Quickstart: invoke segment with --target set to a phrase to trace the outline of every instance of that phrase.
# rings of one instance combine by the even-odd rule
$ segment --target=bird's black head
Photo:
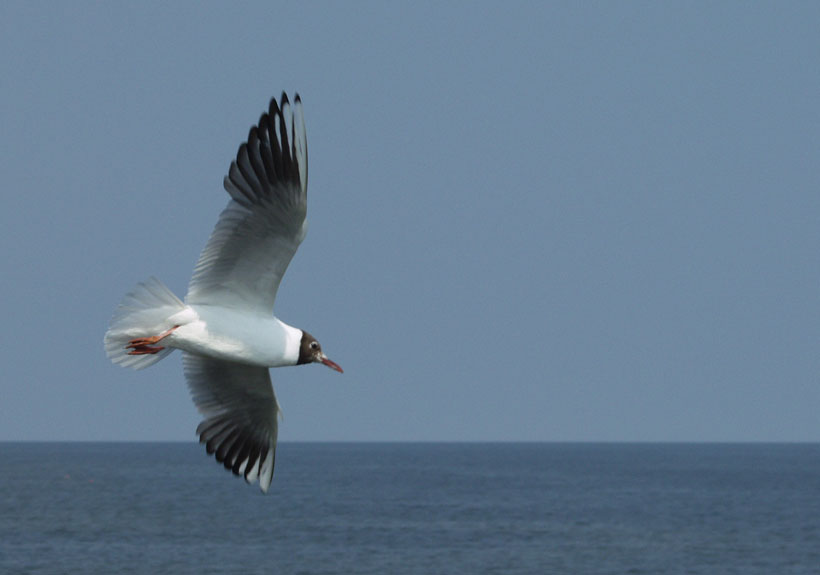
[[[337,364],[325,356],[322,350],[321,344],[311,335],[302,329],[302,336],[300,346],[300,350],[297,365],[312,363],[321,363],[341,373],[343,372],[342,368]]]

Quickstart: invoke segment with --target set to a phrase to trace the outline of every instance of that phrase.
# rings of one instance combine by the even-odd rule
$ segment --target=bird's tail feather
[[[138,284],[122,299],[112,318],[104,339],[104,345],[106,353],[113,363],[136,369],[142,369],[152,365],[171,353],[174,348],[166,347],[155,354],[129,355],[128,343],[133,339],[154,336],[162,333],[172,327],[169,318],[185,308],[185,304],[158,279],[153,277]]]

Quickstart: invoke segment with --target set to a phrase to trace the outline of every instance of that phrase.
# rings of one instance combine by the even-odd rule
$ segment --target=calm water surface
[[[684,444],[280,444],[274,481],[267,496],[224,471],[195,443],[0,443],[0,573],[143,573],[502,574],[578,573],[820,574],[820,445]]]

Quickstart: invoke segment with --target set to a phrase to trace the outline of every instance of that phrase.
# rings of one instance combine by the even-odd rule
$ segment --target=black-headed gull
[[[274,98],[239,150],[223,183],[231,198],[199,258],[184,303],[155,277],[143,282],[126,295],[115,312],[104,340],[106,353],[114,363],[140,370],[153,364],[178,348],[183,352],[184,373],[194,401],[204,418],[196,430],[208,453],[250,483],[258,480],[263,493],[268,490],[273,474],[278,428],[279,407],[271,383],[269,368],[319,362],[341,373],[342,369],[324,354],[318,340],[303,330],[285,324],[272,314],[277,290],[288,265],[306,234],[307,144],[301,100],[297,93],[292,106],[283,92],[280,104]]]

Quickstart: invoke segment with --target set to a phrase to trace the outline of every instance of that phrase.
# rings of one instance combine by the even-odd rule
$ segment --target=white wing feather
[[[307,203],[307,140],[300,96],[296,95],[292,106],[284,93],[280,105],[273,98],[268,112],[262,115],[257,125],[251,128],[247,142],[241,145],[223,184],[232,199],[220,216],[215,228],[196,265],[186,298],[187,304],[212,304],[271,312],[281,280],[291,260],[307,231],[306,213]]]

